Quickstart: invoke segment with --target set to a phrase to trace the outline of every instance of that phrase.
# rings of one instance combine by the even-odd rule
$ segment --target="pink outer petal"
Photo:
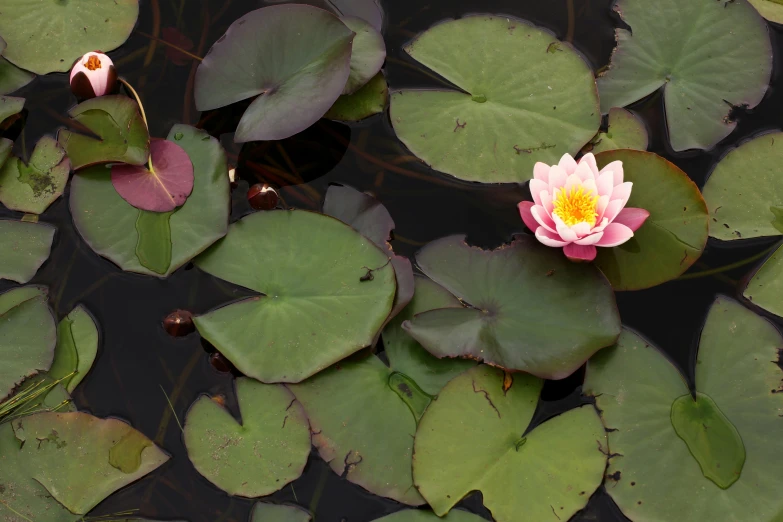
[[[549,179],[550,166],[546,164],[541,162],[537,162],[534,166],[534,178],[546,182],[548,185]]]
[[[568,175],[574,174],[577,168],[577,164],[573,157],[570,154],[566,153],[561,158],[558,164],[558,166],[562,168]]]
[[[533,207],[533,202],[525,201],[521,201],[518,205],[519,212],[521,217],[527,228],[534,232],[539,228],[539,225],[533,217],[531,213],[531,207]]]
[[[537,205],[541,205],[541,192],[548,191],[549,189],[548,183],[545,182],[538,179],[531,179],[529,183],[529,188],[535,204]]]
[[[620,185],[623,181],[624,177],[624,173],[622,163],[623,162],[618,160],[610,163],[603,168],[600,172],[602,173],[607,172],[613,172],[613,180],[615,186]]]
[[[609,202],[601,220],[606,219],[610,222],[613,222],[619,213],[623,209],[624,203],[620,200],[613,200]]]
[[[574,244],[568,244],[563,249],[564,253],[568,259],[578,262],[588,262],[594,260],[597,252],[595,246],[589,245],[585,246]]]
[[[565,246],[570,243],[561,239],[557,234],[554,234],[546,230],[542,227],[539,227],[535,233],[537,239],[543,244],[547,246],[554,247],[561,247]]]
[[[556,165],[551,167],[549,174],[549,192],[554,194],[554,190],[561,188],[565,185],[568,175],[561,167]]]
[[[599,169],[597,168],[597,164],[594,155],[591,153],[587,153],[579,160],[578,164],[587,164],[591,170],[593,174],[592,178],[597,179],[599,176]]]
[[[593,245],[597,243],[603,236],[603,232],[599,231],[590,234],[574,242],[575,244],[580,245]]]
[[[550,215],[546,213],[545,209],[541,206],[536,205],[531,208],[531,213],[536,222],[549,231],[556,234],[556,226]]]
[[[596,244],[597,246],[608,247],[612,247],[617,246],[626,242],[634,235],[631,229],[624,225],[619,223],[611,223],[603,230],[603,236]]]
[[[615,186],[610,199],[613,200],[618,200],[622,201],[622,206],[625,206],[630,196],[632,189],[632,182],[626,182],[619,185]]]
[[[634,231],[638,230],[650,215],[650,214],[647,210],[639,208],[623,208],[612,222],[622,224]]]
[[[613,172],[605,172],[597,177],[596,184],[599,196],[611,196],[614,188],[613,177]]]

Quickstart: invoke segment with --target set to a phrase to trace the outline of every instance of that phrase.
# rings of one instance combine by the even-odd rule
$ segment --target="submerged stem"
[[[683,275],[677,278],[677,280],[685,280],[711,276],[732,270],[754,262],[766,256],[779,245],[776,244],[757,254],[748,258],[723,266],[702,271]]]
[[[127,81],[120,77],[119,80],[131,93],[137,102],[139,107],[142,118],[149,133],[149,126],[144,109],[143,105],[139,96],[136,90]],[[151,153],[148,160],[148,167],[150,172],[154,172]]]

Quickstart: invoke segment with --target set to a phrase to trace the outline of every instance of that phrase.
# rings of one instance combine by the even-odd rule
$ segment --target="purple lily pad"
[[[124,164],[111,166],[111,180],[115,189],[122,198],[131,205],[142,210],[157,212],[168,212],[184,204],[192,191],[194,182],[193,165],[187,153],[178,144],[162,139],[153,139],[150,144],[152,171],[144,167]]]

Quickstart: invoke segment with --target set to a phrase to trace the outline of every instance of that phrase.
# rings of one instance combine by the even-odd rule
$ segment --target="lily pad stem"
[[[754,262],[766,256],[779,245],[776,244],[753,256],[724,266],[698,272],[691,273],[683,275],[677,278],[677,280],[685,280],[711,276],[732,270]]]
[[[133,96],[137,102],[139,107],[142,118],[149,133],[149,127],[143,105],[139,96],[135,89],[125,80],[122,78],[118,78],[119,80]],[[148,167],[150,172],[154,172],[151,153],[148,160]]]

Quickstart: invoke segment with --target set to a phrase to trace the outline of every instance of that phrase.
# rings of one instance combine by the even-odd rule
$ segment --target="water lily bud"
[[[175,337],[179,337],[187,335],[195,331],[195,326],[192,319],[192,313],[185,310],[176,310],[164,318],[163,324],[164,328],[168,334]]]
[[[107,55],[97,52],[88,52],[73,65],[70,76],[71,91],[80,99],[87,99],[105,95],[114,92],[117,84],[117,74],[113,62]]]
[[[257,210],[269,210],[273,209],[277,206],[279,199],[279,195],[275,189],[266,184],[255,184],[248,189],[247,197],[251,207]]]
[[[212,367],[219,372],[223,373],[227,373],[232,371],[232,366],[230,362],[221,354],[218,352],[214,352],[216,353],[211,354],[209,360]]]

